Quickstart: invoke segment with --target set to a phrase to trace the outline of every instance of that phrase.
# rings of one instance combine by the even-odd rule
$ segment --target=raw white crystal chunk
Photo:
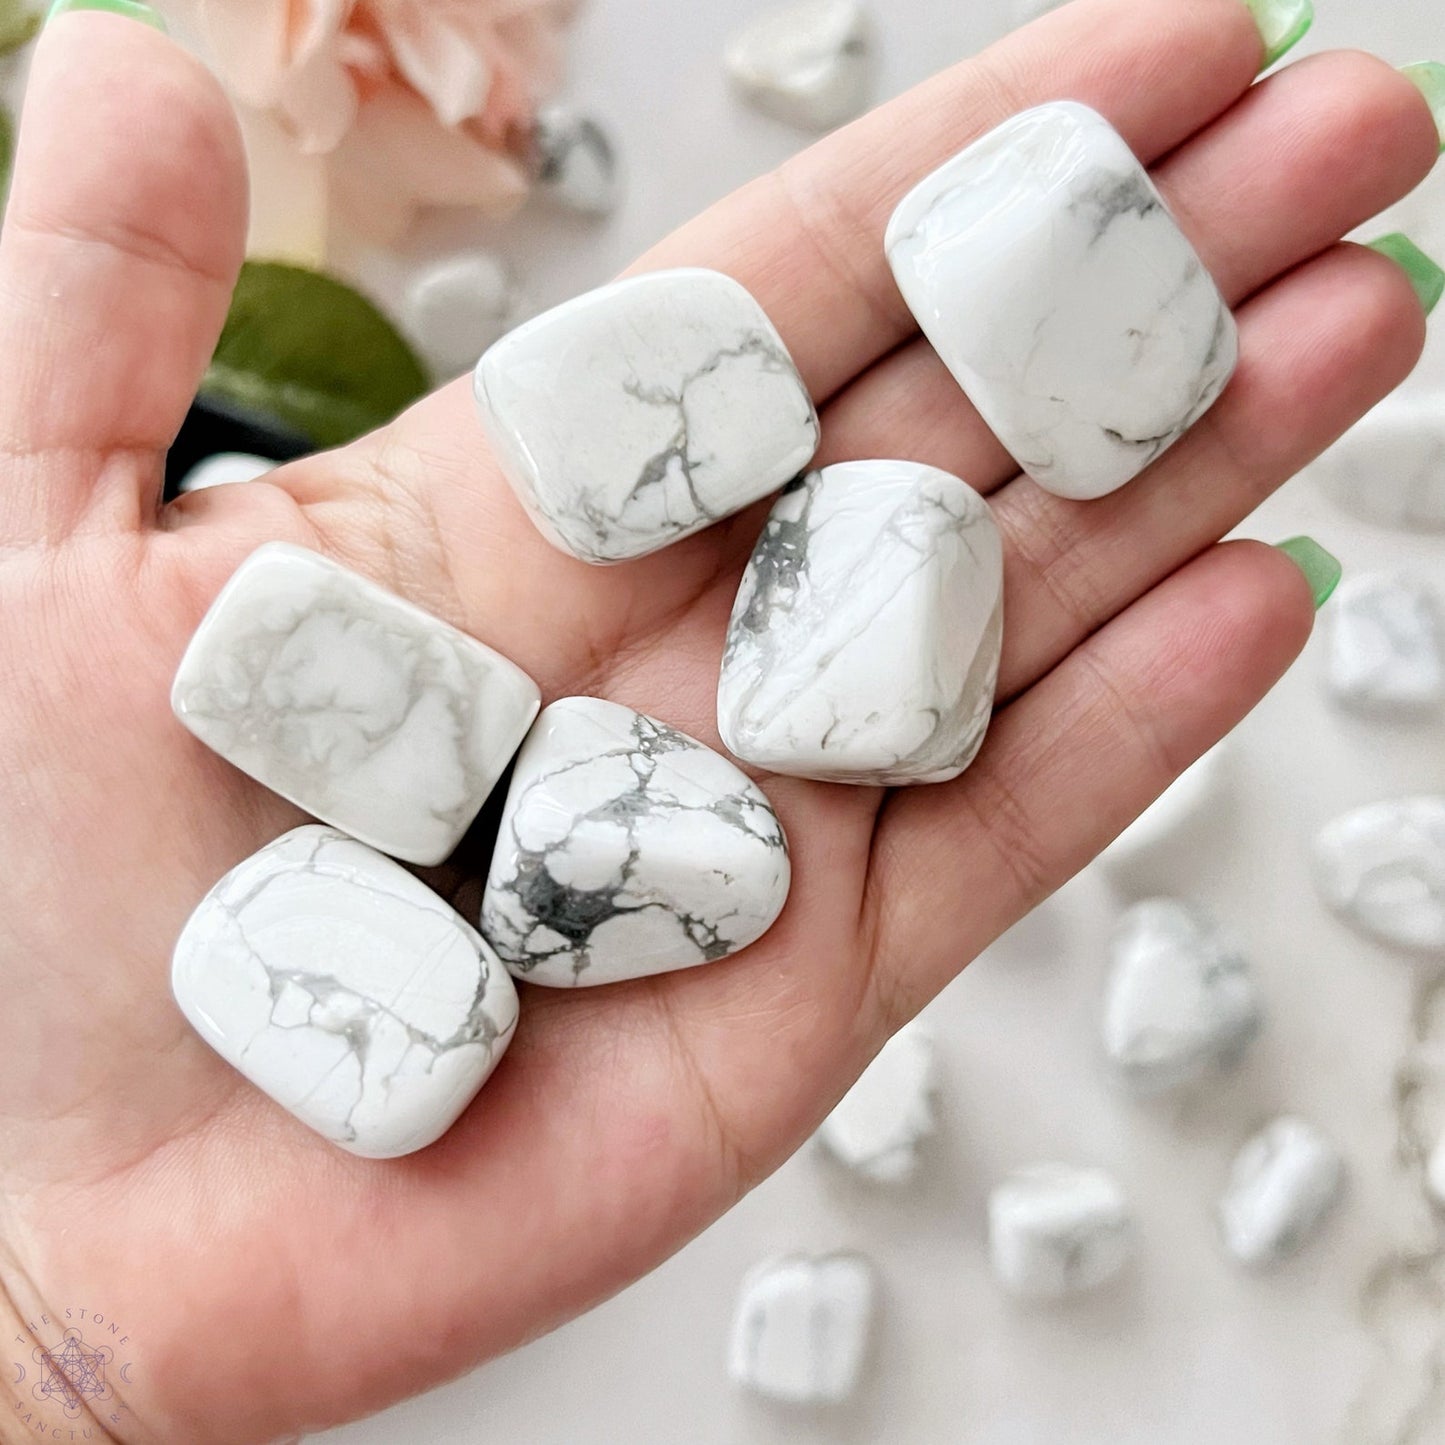
[[[832,781],[892,785],[944,781],[959,775],[977,755],[991,716],[1002,636],[1002,547],[988,504],[961,480],[937,469],[904,460],[839,463],[808,475],[777,501],[747,567],[728,629],[718,695],[719,728],[724,742],[738,757],[776,772]]]
[[[598,985],[686,968],[735,954],[765,933],[783,909],[790,883],[789,855],[781,824],[763,792],[722,755],[656,720],[600,698],[574,697],[553,703],[542,713],[518,756],[484,898],[481,929],[515,976],[556,987]]]
[[[822,1404],[843,1402],[854,1392],[867,1350],[875,1304],[875,1283],[872,1267],[865,1259],[848,1253],[822,1256],[789,1256],[766,1261],[753,1269],[743,1281],[734,1314],[729,1351],[729,1375],[735,1384],[773,1399],[798,1404]]]
[[[1120,878],[1126,877],[1162,844],[1188,829],[1209,807],[1211,803],[1227,786],[1230,769],[1228,743],[1221,743],[1200,758],[1104,850],[1098,860],[1110,874]]]
[[[1113,491],[1142,471],[1214,403],[1234,369],[1238,347],[1234,321],[1218,290],[1140,163],[1106,120],[1080,104],[1060,101],[1021,113],[977,141],[918,185],[895,210],[884,242],[900,291],[938,354],[1020,466],[1049,491],[1068,498],[1095,498]]]
[[[452,1125],[493,1070],[510,1042],[519,1013],[512,980],[478,934],[447,904],[403,868],[331,828],[309,824],[288,834],[239,865],[208,894],[184,927],[173,960],[173,991],[183,1013],[208,1044],[264,1092],[311,1128],[352,1153],[375,1158],[397,1157],[431,1144]]]
[[[1365,711],[1400,712],[1431,710],[1445,700],[1445,627],[1439,599],[1431,589],[1414,581],[1377,574],[1363,574],[1343,581],[1327,613],[1326,681],[1331,692],[1343,704]]]
[[[800,473],[816,450],[820,430],[812,402],[777,332],[753,297],[734,280],[714,271],[686,269],[640,275],[583,295],[514,329],[481,357],[474,386],[483,423],[504,472],[537,525],[554,545],[588,562],[612,562],[644,555],[699,530],[764,497]]]
[[[1406,532],[1445,532],[1445,395],[1396,396],[1377,406],[1309,468],[1324,492],[1339,506],[1361,519]]]
[[[270,459],[247,453],[224,452],[214,454],[197,463],[181,480],[177,487],[178,492],[186,493],[208,489],[212,487],[253,481],[275,469],[278,463]]]
[[[452,852],[519,746],[541,703],[537,687],[522,670],[484,644],[317,554],[288,544],[270,543],[253,552],[227,583],[199,627],[180,665],[171,694],[175,714],[192,733],[238,768],[308,812],[388,854],[419,864],[438,864]]]
[[[1224,1244],[1232,1255],[1247,1266],[1264,1267],[1283,1261],[1302,1247],[1336,1201],[1344,1184],[1344,1164],[1333,1144],[1309,1122],[1291,1115],[1276,1120],[1245,1144],[1232,1165],[1228,1184],[1219,1206],[1219,1218]]]
[[[1426,795],[1371,804],[1333,820],[1315,838],[1315,879],[1326,902],[1357,929],[1388,944],[1433,955],[1445,954],[1445,797]]]
[[[615,209],[619,194],[619,167],[613,142],[599,123],[557,103],[543,107],[536,117],[532,138],[531,161],[535,182],[542,194],[567,209],[589,216],[603,216]]]
[[[1235,1061],[1260,1027],[1260,1005],[1250,964],[1234,943],[1202,912],[1172,899],[1153,899],[1130,908],[1116,925],[1111,944],[1111,967],[1104,998],[1103,1039],[1106,1055],[1131,1085],[1141,1093],[1157,1093],[1196,1081],[1215,1066]]]
[[[725,50],[725,66],[736,89],[756,110],[804,129],[825,130],[855,118],[867,108],[871,79],[871,33],[866,13],[858,0],[799,0],[764,12],[735,35]]]
[[[932,1100],[934,1081],[934,1046],[925,1027],[913,1020],[888,1041],[864,1073],[823,1122],[815,1137],[832,1156],[860,1175],[887,1185],[905,1183],[916,1171],[919,1143],[934,1132],[935,1122]]]
[[[1098,1287],[1119,1273],[1133,1252],[1134,1223],[1118,1182],[1103,1170],[1045,1163],[1018,1170],[992,1191],[988,1205],[989,1253],[995,1276],[1010,1292],[1027,1298],[1058,1299]]]
[[[516,319],[518,296],[508,269],[499,257],[484,251],[469,251],[432,260],[419,268],[409,277],[400,312],[404,329],[440,376],[456,376],[472,368],[483,351],[500,337]]]

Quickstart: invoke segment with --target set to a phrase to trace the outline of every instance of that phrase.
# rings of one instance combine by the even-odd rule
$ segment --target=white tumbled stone
[[[858,0],[794,0],[762,12],[734,36],[725,49],[724,59],[729,78],[740,95],[757,110],[796,127],[823,131],[857,117],[867,108],[872,80],[871,29],[866,12]]]
[[[1105,1055],[1133,1088],[1143,1094],[1159,1093],[1197,1081],[1215,1068],[1235,1062],[1260,1028],[1261,1008],[1252,968],[1237,944],[1201,911],[1175,900],[1160,898],[1139,903],[1125,912],[1112,934],[1110,970],[1105,990],[1102,1030]]]
[[[685,269],[639,275],[583,295],[518,327],[486,351],[475,373],[475,392],[485,431],[513,488],[543,534],[561,549],[593,564],[636,558],[692,534],[775,491],[805,468],[818,445],[819,427],[813,404],[778,334],[754,298],[733,279],[711,270]]]
[[[1445,797],[1425,795],[1370,804],[1336,818],[1317,834],[1314,849],[1315,880],[1325,901],[1356,929],[1388,944],[1434,956],[1445,955]]]
[[[197,463],[177,484],[178,493],[190,493],[218,486],[238,484],[256,480],[274,470],[278,464],[270,459],[247,453],[225,452],[214,454]]]
[[[1432,589],[1418,582],[1376,573],[1347,578],[1339,587],[1326,614],[1326,680],[1330,693],[1343,704],[1360,711],[1396,713],[1431,711],[1445,701],[1445,626],[1439,598]]]
[[[815,1137],[828,1153],[855,1173],[879,1183],[903,1184],[916,1173],[919,1144],[934,1132],[934,1045],[928,1030],[915,1019],[894,1035],[820,1126]]]
[[[1425,1181],[1428,1192],[1434,1203],[1445,1210],[1445,1132],[1442,1133],[1427,1158]]]
[[[1008,1291],[1025,1298],[1058,1299],[1096,1288],[1116,1276],[1127,1262],[1134,1248],[1134,1225],[1124,1194],[1115,1180],[1103,1170],[1046,1162],[1016,1171],[990,1193],[988,1204],[988,1239],[990,1260],[995,1276]]]
[[[849,1253],[817,1256],[786,1256],[762,1262],[745,1277],[740,1289],[733,1320],[728,1357],[729,1376],[736,1385],[772,1399],[795,1404],[824,1404],[844,1402],[854,1393],[867,1352],[875,1307],[876,1288],[873,1269],[866,1259]]]
[[[1202,817],[1229,783],[1231,768],[1229,743],[1219,744],[1201,757],[1185,772],[1103,851],[1098,860],[1110,874],[1119,878],[1127,878],[1163,844],[1187,830]]]
[[[314,552],[284,543],[268,543],[243,562],[211,606],[183,657],[172,690],[172,708],[185,727],[232,764],[316,817],[393,856],[420,864],[440,863],[453,851],[515,753],[540,706],[539,689],[519,667],[471,637]]]
[[[534,182],[544,196],[565,208],[587,216],[605,216],[616,208],[620,190],[619,167],[615,147],[607,132],[596,120],[554,103],[543,107],[537,115],[532,135],[531,160]]]
[[[909,461],[855,461],[811,472],[777,501],[747,566],[728,629],[718,694],[718,718],[722,740],[738,757],[771,771],[830,781],[887,785],[945,781],[959,775],[978,754],[991,716],[1002,637],[1002,547],[988,504],[958,477]]]
[[[789,852],[781,824],[763,792],[722,755],[663,723],[610,701],[575,696],[550,704],[536,722],[516,762],[483,901],[481,929],[513,974],[533,983],[564,987],[597,985],[682,969],[730,956],[751,944],[773,924],[785,904],[790,882]]]
[[[1410,533],[1445,531],[1445,394],[1393,396],[1373,409],[1308,469],[1320,487],[1340,507],[1363,520]]]
[[[440,376],[453,377],[470,370],[485,349],[494,343],[517,319],[518,295],[507,266],[498,255],[474,250],[433,259],[417,267],[408,279],[401,303],[401,320],[404,330]]]
[[[1236,366],[1237,336],[1231,313],[1147,174],[1121,137],[1102,117],[1075,102],[1059,101],[1016,115],[947,162],[904,197],[888,225],[885,246],[897,283],[926,337],[1018,464],[1047,490],[1071,499],[1097,498],[1127,483],[1176,441],[1215,402]]]
[[[1235,1158],[1218,1212],[1223,1241],[1230,1254],[1249,1267],[1265,1267],[1279,1263],[1301,1249],[1340,1196],[1344,1181],[1344,1164],[1334,1145],[1313,1124],[1294,1116],[1282,1116],[1248,1141]]]
[[[207,1043],[259,1088],[316,1132],[353,1153],[374,1158],[396,1157],[421,1149],[441,1136],[465,1109],[506,1051],[518,1019],[518,1000],[511,979],[479,935],[446,903],[402,867],[333,829],[311,824],[289,833],[240,864],[207,895],[185,926],[174,953],[172,980],[176,1002]]]

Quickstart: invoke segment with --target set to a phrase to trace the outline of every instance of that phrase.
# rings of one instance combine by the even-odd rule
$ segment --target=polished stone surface
[[[273,460],[249,453],[224,452],[214,454],[197,463],[178,483],[177,492],[184,493],[205,490],[217,486],[238,484],[256,480],[274,470],[278,464]]]
[[[986,421],[1025,471],[1052,493],[1075,499],[1097,498],[1123,486],[1164,452],[1213,404],[1233,373],[1237,354],[1236,327],[1228,308],[1148,176],[1119,135],[1096,112],[1062,100],[1016,115],[948,161],[903,198],[889,223],[885,245],[898,286],[924,333]]]
[[[553,703],[541,714],[517,759],[484,898],[481,929],[514,974],[533,983],[567,987],[603,984],[686,968],[730,956],[757,940],[774,922],[786,902],[791,874],[783,828],[763,792],[726,758],[665,724],[600,698],[572,697]]]
[[[613,141],[601,124],[590,116],[578,114],[565,105],[554,103],[542,107],[535,120],[530,159],[535,183],[542,196],[567,209],[591,218],[609,215],[618,204],[621,189],[620,166]]]
[[[1445,616],[1438,591],[1418,580],[1385,574],[1365,573],[1345,578],[1325,614],[1328,643],[1325,672],[1327,689],[1341,704],[1364,713],[1393,714],[1431,714],[1445,702]]]
[[[936,469],[906,461],[859,461],[834,465],[809,474],[777,501],[746,569],[728,630],[718,694],[719,729],[725,745],[741,759],[776,772],[833,781],[890,785],[943,781],[959,775],[977,755],[991,716],[1002,636],[1002,547],[985,500],[959,479]]]
[[[645,555],[702,529],[778,489],[805,468],[819,443],[818,416],[783,342],[757,302],[738,283],[718,272],[687,268],[632,277],[578,297],[514,329],[483,356],[475,374],[475,394],[485,429],[504,472],[539,529],[558,547],[588,562],[614,562]]]
[[[181,662],[171,693],[176,716],[199,739],[244,772],[314,816],[395,857],[419,864],[439,864],[453,851],[514,754],[541,704],[537,687],[519,667],[471,637],[312,551],[271,542],[254,552],[236,571],[204,618]]]
[[[483,351],[517,321],[520,303],[517,287],[508,266],[496,254],[479,248],[431,258],[409,276],[403,295],[399,318],[408,336],[425,357],[437,376],[449,379],[472,369]]]
[[[211,891],[190,918],[175,948],[172,979],[176,1000],[192,1025],[223,1058],[309,1127],[353,1154],[392,1159],[424,1147],[442,1135],[468,1105],[505,1052],[517,1023],[519,1003],[511,979],[477,933],[446,903],[403,868],[333,829],[311,824],[287,834],[238,866]]]

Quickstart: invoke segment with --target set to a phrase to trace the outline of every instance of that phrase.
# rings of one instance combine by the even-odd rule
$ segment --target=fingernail
[[[153,27],[163,33],[167,33],[168,28],[161,14],[142,0],[56,0],[47,17],[47,23],[67,13],[86,11],[108,12],[128,17]]]
[[[1445,271],[1402,233],[1391,233],[1367,244],[1369,248],[1389,258],[1403,269],[1416,293],[1427,316],[1432,312],[1445,290]]]
[[[1277,549],[1283,552],[1298,566],[1312,589],[1316,610],[1320,609],[1334,593],[1343,575],[1343,570],[1339,560],[1308,536],[1299,536],[1277,544]]]
[[[1305,36],[1313,22],[1314,12],[1311,0],[1245,0],[1262,37],[1265,53],[1261,69],[1269,68]]]
[[[1436,126],[1441,152],[1445,154],[1445,65],[1435,62],[1419,62],[1401,67],[1401,72],[1421,92],[1430,108]]]

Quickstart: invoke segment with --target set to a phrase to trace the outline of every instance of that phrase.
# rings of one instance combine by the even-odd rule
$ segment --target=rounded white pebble
[[[436,260],[419,269],[409,281],[402,303],[403,328],[441,376],[456,376],[474,366],[482,352],[500,338],[517,319],[518,296],[511,277],[501,258],[483,251],[470,251]]]
[[[1109,1174],[1101,1170],[1047,1162],[1018,1170],[992,1191],[988,1204],[989,1252],[994,1275],[1010,1292],[1026,1298],[1061,1299],[1099,1286],[1120,1273],[1133,1251],[1134,1227],[1123,1191]]]
[[[1224,1245],[1238,1261],[1252,1267],[1266,1267],[1281,1262],[1301,1249],[1337,1200],[1344,1184],[1344,1164],[1334,1145],[1313,1124],[1294,1116],[1281,1116],[1246,1143],[1235,1158],[1218,1212]]]
[[[595,120],[555,103],[538,112],[533,135],[533,169],[539,191],[556,204],[585,216],[598,217],[611,213],[618,203],[620,187],[616,149],[606,130]]]
[[[1358,517],[1384,526],[1412,533],[1445,531],[1445,395],[1427,394],[1393,397],[1373,409],[1308,469],[1324,492],[1340,507]]]
[[[1445,625],[1438,596],[1428,587],[1412,580],[1377,574],[1366,574],[1347,579],[1339,588],[1327,613],[1326,683],[1330,692],[1340,703],[1365,712],[1429,712],[1445,701]]]
[[[255,480],[275,469],[278,464],[274,461],[255,454],[224,452],[207,457],[191,469],[178,484],[178,491],[183,494],[217,486],[243,483]]]

